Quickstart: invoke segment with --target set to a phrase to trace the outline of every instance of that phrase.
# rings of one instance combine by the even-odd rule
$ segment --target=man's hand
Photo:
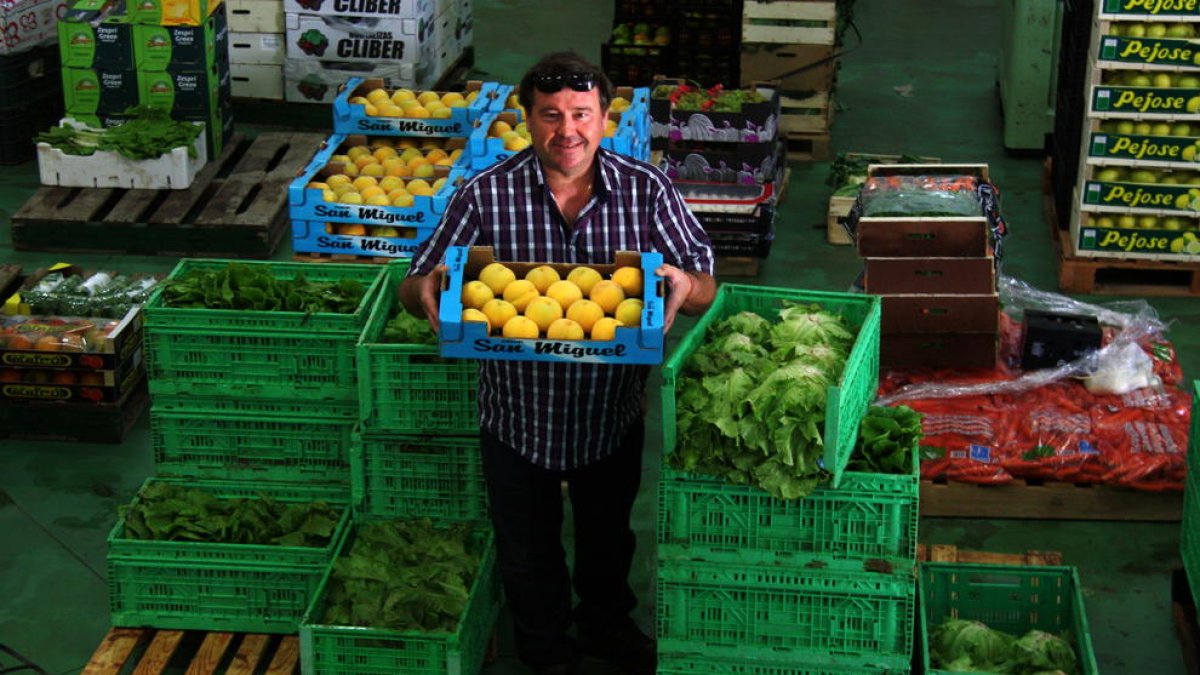
[[[664,332],[669,331],[678,313],[697,314],[705,310],[713,301],[715,294],[715,280],[709,275],[697,272],[687,272],[668,264],[664,264],[655,270],[656,274],[664,277],[667,283],[666,304],[664,310]]]
[[[399,298],[409,313],[419,317],[424,316],[429,322],[432,329],[436,334],[440,331],[439,310],[439,300],[443,278],[448,269],[447,265],[438,265],[429,274],[406,277],[398,290]]]

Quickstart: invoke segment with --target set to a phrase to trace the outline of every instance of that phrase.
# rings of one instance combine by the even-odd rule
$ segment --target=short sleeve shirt
[[[665,261],[682,269],[713,274],[714,258],[710,240],[664,173],[649,164],[600,149],[594,195],[582,209],[573,227],[568,227],[544,179],[543,168],[530,148],[486,169],[456,191],[438,228],[416,253],[409,274],[428,274],[443,259],[448,246],[490,246],[499,261],[611,264],[616,250],[662,252]],[[536,465],[559,471],[584,466],[611,454],[632,422],[644,414],[643,396],[648,370],[646,366],[551,362],[482,360],[480,366],[478,402],[481,426]]]

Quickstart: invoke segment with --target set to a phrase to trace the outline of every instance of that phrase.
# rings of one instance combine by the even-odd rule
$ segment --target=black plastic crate
[[[735,88],[740,80],[740,59],[737,51],[714,54],[698,53],[685,48],[679,50],[676,60],[676,64],[672,71],[676,76],[697,82],[706,88],[720,83],[727,88]]]
[[[735,16],[738,21],[740,31],[740,23],[744,4],[743,0],[675,0],[675,8],[678,16],[683,16],[691,13],[710,12],[716,12],[728,16]]]
[[[1093,0],[1066,0],[1064,4],[1060,54],[1058,70],[1054,129],[1050,143],[1051,167],[1050,186],[1059,228],[1068,230],[1073,204],[1074,189],[1077,183],[1081,148],[1082,125],[1086,117],[1087,97],[1089,93],[1085,91],[1089,69],[1088,58],[1096,6]]]
[[[661,75],[669,71],[672,65],[674,50],[669,46],[633,45],[617,45],[606,43],[601,45],[601,65],[603,70],[614,83],[629,86],[649,86],[656,75]]]
[[[714,253],[719,256],[768,258],[774,237],[773,229],[764,233],[735,232],[715,230],[707,231],[713,245]]]
[[[56,125],[63,115],[63,103],[58,78],[42,78],[42,81],[25,90],[18,96],[12,97],[19,103],[16,107],[0,109],[0,165],[20,164],[36,157],[36,147],[32,138],[38,133]]]
[[[58,45],[55,43],[0,57],[0,111],[16,108],[24,108],[31,95],[31,88],[36,89],[39,94],[45,88],[47,82],[52,84],[52,89],[58,89],[60,85],[61,62]]]
[[[625,22],[643,22],[669,24],[673,23],[676,9],[673,2],[666,0],[614,0],[614,24]]]
[[[723,52],[737,58],[741,45],[741,16],[726,15],[716,12],[692,12],[680,16],[674,28],[673,41],[680,51],[691,50],[703,50],[713,52]]]

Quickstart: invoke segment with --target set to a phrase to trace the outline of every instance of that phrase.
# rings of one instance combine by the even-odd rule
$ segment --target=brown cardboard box
[[[982,216],[973,218],[940,217],[930,218],[881,218],[863,217],[858,220],[856,233],[859,256],[864,258],[879,257],[981,257],[989,254],[989,226],[986,218]]]
[[[896,333],[882,335],[880,345],[880,365],[886,368],[928,367],[961,369],[980,368],[991,368],[995,366],[997,347],[997,333]]]
[[[753,43],[743,43],[741,54],[741,75],[743,87],[760,80],[779,80],[782,89],[792,91],[832,91],[836,77],[837,59],[833,56],[836,48],[832,45]]]
[[[865,292],[875,294],[989,294],[995,293],[995,282],[993,258],[989,256],[969,258],[865,258]]]
[[[999,300],[997,294],[975,295],[915,294],[911,295],[882,295],[881,333],[885,334],[904,333],[996,333],[999,328]]]

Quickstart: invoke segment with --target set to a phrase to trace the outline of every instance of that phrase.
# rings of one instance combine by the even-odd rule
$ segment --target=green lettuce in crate
[[[438,339],[427,320],[415,317],[400,307],[395,316],[390,319],[385,326],[382,335],[382,341],[386,343],[395,343],[429,345],[438,345]]]
[[[714,322],[709,328],[704,342],[689,358],[679,379],[676,405],[678,444],[667,460],[676,469],[722,477],[732,483],[757,485],[776,497],[793,500],[810,494],[827,475],[818,462],[823,452],[822,431],[828,387],[838,382],[856,335],[842,318],[817,306],[790,303],[769,319],[748,310]]]
[[[205,490],[163,482],[154,482],[142,489],[134,503],[119,507],[119,514],[125,523],[124,535],[127,539],[316,547],[327,546],[339,522],[339,513],[326,502],[282,503],[264,494],[254,498],[223,499]]]
[[[453,632],[469,601],[469,592],[480,563],[481,553],[472,547],[472,525],[466,522],[438,528],[428,519],[368,523],[358,527],[350,552],[336,561],[331,576],[324,625],[369,627],[405,631]]]
[[[229,309],[271,311],[293,311],[309,313],[354,313],[367,289],[359,280],[345,279],[334,282],[310,282],[303,273],[297,273],[293,279],[277,279],[265,265],[253,265],[231,262],[224,267],[217,269],[192,269],[181,277],[164,281],[163,300],[166,307],[202,309]]]
[[[934,667],[951,672],[975,672],[1008,675],[1072,675],[1077,672],[1077,658],[1068,640],[1034,628],[1018,639],[1002,631],[996,630],[979,621],[960,619],[947,619],[933,629],[930,635],[930,654]]]
[[[858,442],[847,469],[862,472],[892,474],[909,474],[912,470],[912,453],[916,444],[923,436],[921,414],[903,405],[894,407],[869,406],[860,426]]]

